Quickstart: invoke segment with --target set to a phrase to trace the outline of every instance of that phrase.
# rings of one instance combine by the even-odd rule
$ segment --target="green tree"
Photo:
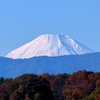
[[[41,100],[39,92],[38,94],[37,92],[34,96],[34,100]]]

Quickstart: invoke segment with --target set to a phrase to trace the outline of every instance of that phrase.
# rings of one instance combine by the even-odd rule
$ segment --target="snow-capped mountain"
[[[27,58],[29,58],[39,56],[55,56],[68,55],[83,54],[95,52],[77,41],[68,36],[64,34],[57,35],[51,34],[44,34],[46,35],[42,35],[30,42],[12,51],[8,54],[7,54],[6,58],[7,57],[15,59],[22,58],[22,59]]]

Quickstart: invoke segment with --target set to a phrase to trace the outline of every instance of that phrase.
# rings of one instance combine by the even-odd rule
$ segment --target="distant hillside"
[[[84,69],[88,71],[93,71],[95,72],[100,71],[100,53],[89,53],[91,54],[77,55],[62,56],[56,57],[45,57],[47,56],[41,57],[35,57],[28,59],[19,59],[15,60],[3,57],[0,57],[0,76],[3,77],[12,77],[10,78],[16,77],[25,73],[30,73],[41,74],[47,72],[51,74],[66,73],[68,73],[69,74],[79,70],[84,70]]]

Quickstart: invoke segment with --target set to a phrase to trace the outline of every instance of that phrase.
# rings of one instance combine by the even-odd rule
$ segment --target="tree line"
[[[75,72],[72,74],[65,74],[67,73],[62,74],[52,75],[48,73],[45,73],[41,75],[31,74],[24,74],[20,76],[13,79],[12,78],[8,78],[6,79],[2,77],[0,79],[0,100],[100,100],[100,74],[99,72],[95,73],[91,71],[82,70],[84,71],[79,71]]]

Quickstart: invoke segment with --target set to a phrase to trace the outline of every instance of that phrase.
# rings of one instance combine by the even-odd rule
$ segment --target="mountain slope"
[[[9,53],[6,57],[13,58],[13,59],[24,58],[29,58],[37,56],[56,56],[67,55],[80,54],[91,53],[94,51],[85,46],[73,39],[68,36],[63,34],[59,35],[47,34],[44,35],[42,35],[37,38],[34,40],[14,50]]]
[[[93,71],[95,72],[100,71],[100,53],[89,53],[91,54],[77,55],[60,56],[58,57],[35,57],[28,59],[18,59],[14,60],[14,59],[5,58],[1,57],[0,60],[0,76],[3,77],[16,77],[23,74],[27,73],[31,73],[40,74],[45,73],[47,72],[51,74],[66,73],[70,74],[79,70],[84,70],[84,69],[88,71]]]

